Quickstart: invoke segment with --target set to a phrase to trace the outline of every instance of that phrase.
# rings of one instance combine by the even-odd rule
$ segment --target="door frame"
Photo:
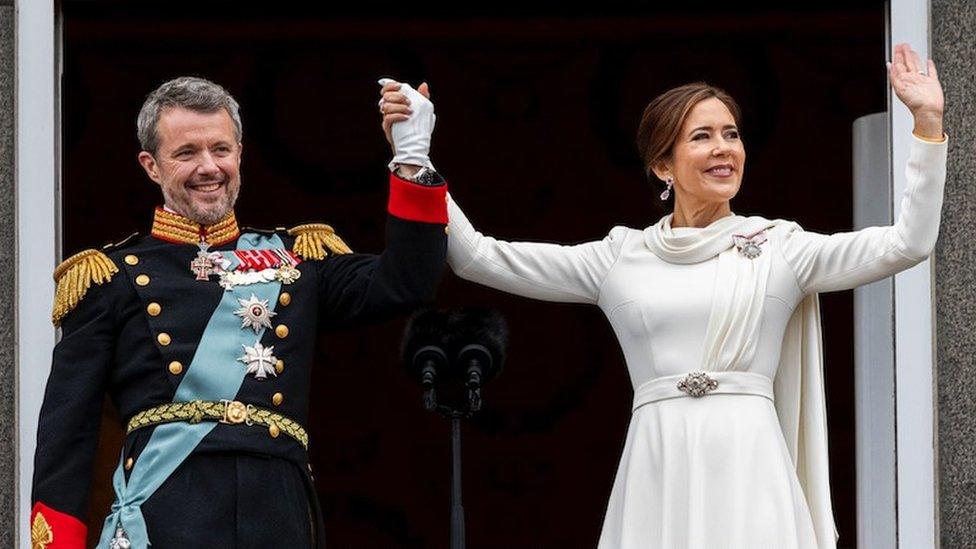
[[[19,548],[31,545],[28,524],[37,422],[57,333],[50,324],[50,308],[54,291],[50,277],[61,256],[61,126],[60,122],[62,14],[59,0],[16,0],[16,182],[16,287],[15,350],[17,390],[16,538]],[[938,547],[934,375],[935,332],[931,259],[894,277],[892,296],[894,327],[890,337],[894,350],[894,449],[896,506],[889,519],[896,525],[899,549]],[[890,0],[887,52],[900,42],[910,42],[923,58],[929,56],[929,0]],[[911,141],[912,118],[905,107],[889,97],[892,215],[897,219],[897,207],[906,185],[904,169]],[[871,503],[869,494],[858,494],[859,515]],[[871,444],[869,437],[883,436],[869,433],[858,436],[857,444]],[[932,312],[919,315],[919,310]]]

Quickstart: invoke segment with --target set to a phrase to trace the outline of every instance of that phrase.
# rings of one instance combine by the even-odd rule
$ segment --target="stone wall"
[[[15,141],[14,100],[16,86],[15,69],[15,25],[16,13],[12,0],[0,0],[0,319],[6,319],[0,323],[0,375],[4,381],[0,383],[0,526],[0,548],[14,548],[14,529],[7,526],[15,524],[16,494],[17,481],[16,476],[16,402],[15,325],[14,321],[16,297],[15,282],[16,265],[15,258],[15,242],[14,145]]]
[[[947,184],[940,237],[935,254],[935,289],[937,344],[939,527],[942,547],[976,547],[976,332],[974,328],[976,305],[976,2],[969,0],[934,0],[931,5],[931,48],[946,94],[946,130],[950,137]]]

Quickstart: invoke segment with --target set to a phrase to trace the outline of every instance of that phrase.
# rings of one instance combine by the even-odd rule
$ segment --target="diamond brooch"
[[[734,244],[740,255],[748,259],[754,259],[760,256],[762,252],[761,245],[767,241],[766,231],[764,230],[749,236],[737,235],[732,236]]]
[[[709,392],[715,390],[718,386],[718,382],[709,376],[704,372],[690,372],[677,384],[677,389],[682,391],[693,397],[699,397],[703,396]]]

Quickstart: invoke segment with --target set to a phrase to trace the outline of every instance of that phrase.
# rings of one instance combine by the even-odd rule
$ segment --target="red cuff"
[[[420,185],[400,178],[391,172],[390,179],[390,191],[388,207],[388,212],[393,215],[404,220],[443,224],[448,223],[446,198],[447,192],[447,184],[434,187]]]
[[[31,546],[35,548],[54,549],[84,549],[86,545],[87,528],[85,524],[75,517],[55,510],[39,502],[34,505],[30,518]]]

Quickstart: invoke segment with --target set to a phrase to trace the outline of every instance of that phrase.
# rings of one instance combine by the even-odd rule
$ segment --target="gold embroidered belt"
[[[138,413],[129,420],[126,431],[127,435],[138,429],[161,424],[184,421],[194,424],[204,421],[215,421],[225,424],[261,425],[268,428],[270,435],[275,438],[283,433],[298,441],[307,451],[308,445],[308,436],[306,430],[297,422],[273,411],[236,401],[223,400],[219,401],[204,401],[197,400],[188,402],[175,402],[149,408]]]

